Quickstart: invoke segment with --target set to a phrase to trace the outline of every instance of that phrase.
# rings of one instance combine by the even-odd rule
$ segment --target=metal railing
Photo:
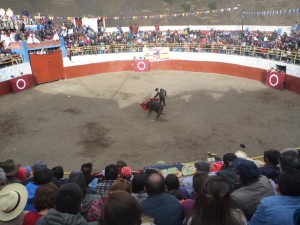
[[[1,68],[14,65],[22,63],[23,61],[22,55],[13,55],[9,54],[4,56],[0,56],[0,68]]]
[[[111,53],[132,52],[142,52],[144,47],[150,48],[153,47],[167,47],[173,52],[178,52],[213,53],[233,55],[238,55],[251,57],[255,57],[267,59],[300,65],[300,49],[298,52],[292,51],[286,51],[278,49],[264,48],[260,47],[231,45],[223,45],[203,44],[195,43],[197,44],[183,43],[162,43],[158,44],[149,43],[145,44],[106,44],[94,46],[72,47],[71,49],[71,53],[73,56],[80,55],[103,54]]]

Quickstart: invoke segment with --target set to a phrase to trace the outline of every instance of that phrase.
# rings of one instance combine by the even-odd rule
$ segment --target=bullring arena
[[[167,163],[188,162],[207,158],[207,152],[217,153],[221,157],[224,153],[237,151],[241,143],[246,144],[246,153],[251,157],[261,155],[265,149],[280,149],[299,146],[300,121],[299,74],[299,66],[288,64],[285,90],[279,91],[265,86],[264,81],[267,68],[276,65],[274,61],[237,56],[213,54],[200,54],[195,57],[195,53],[170,53],[170,59],[161,61],[150,62],[150,72],[133,72],[133,58],[139,56],[132,53],[126,54],[110,54],[114,56],[81,56],[73,57],[73,64],[64,58],[65,79],[38,85],[23,92],[1,96],[0,103],[0,133],[1,137],[0,154],[3,159],[10,158],[23,165],[28,165],[41,158],[51,166],[62,165],[69,171],[80,168],[81,163],[93,162],[95,169],[100,169],[109,164],[121,159],[126,161],[135,169],[153,165],[156,161],[163,160]],[[156,87],[167,90],[165,114],[153,123],[154,113],[147,119],[147,112],[139,106],[139,102],[153,97]]]

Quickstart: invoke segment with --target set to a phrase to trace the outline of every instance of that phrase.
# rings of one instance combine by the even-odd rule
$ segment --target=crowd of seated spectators
[[[60,50],[60,49],[59,47],[55,47],[53,48],[44,48],[36,50],[30,50],[29,53],[30,54],[44,55],[52,53]]]
[[[178,177],[172,173],[165,176],[154,166],[134,171],[126,162],[121,160],[106,166],[103,171],[95,171],[92,163],[84,163],[78,170],[74,170],[67,176],[62,166],[56,166],[50,169],[44,161],[35,161],[32,166],[23,167],[10,159],[0,162],[0,224],[39,225],[53,224],[104,225],[137,225],[141,224],[170,225],[222,224],[235,225],[300,225],[300,155],[298,149],[285,149],[281,151],[271,149],[265,151],[263,157],[264,165],[258,164],[255,160],[231,152],[224,154],[222,159],[217,157],[210,161],[201,160],[194,163],[196,171],[192,176]],[[212,165],[216,162],[222,162],[222,167],[212,172]]]
[[[21,56],[17,54],[12,52],[9,48],[5,48],[3,43],[1,41],[0,43],[0,68],[5,67],[11,65],[17,64],[22,62],[22,58]]]
[[[107,46],[120,45],[119,48],[109,48],[109,52],[132,51],[138,51],[142,48],[135,47],[129,48],[124,46],[132,46],[149,44],[155,46],[161,46],[168,43],[173,51],[210,52],[233,54],[238,54],[250,56],[266,58],[289,63],[300,64],[300,25],[293,26],[291,34],[284,33],[280,35],[275,29],[273,32],[259,30],[253,31],[248,30],[238,31],[212,30],[208,31],[198,30],[194,30],[189,26],[181,30],[160,30],[159,25],[153,26],[153,30],[143,31],[139,29],[138,25],[129,26],[129,31],[123,32],[122,27],[117,27],[114,32],[107,32],[100,27],[95,31],[89,26],[77,26],[70,21],[55,23],[48,19],[43,18],[35,21],[31,19],[31,23],[37,26],[36,30],[27,29],[26,21],[21,18],[11,17],[13,18],[0,18],[1,40],[5,41],[7,49],[11,42],[17,42],[23,40],[29,43],[38,43],[49,40],[59,40],[60,36],[64,38],[66,46],[71,48],[93,46]],[[108,48],[99,49],[96,53],[105,53]],[[181,47],[171,47],[175,44],[183,45]],[[73,51],[74,55],[77,52]]]

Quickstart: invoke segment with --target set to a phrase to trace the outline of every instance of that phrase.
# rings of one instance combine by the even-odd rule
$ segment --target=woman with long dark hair
[[[247,221],[244,215],[240,210],[236,209],[232,209],[230,205],[231,200],[230,195],[230,189],[224,178],[219,176],[208,177],[203,185],[196,199],[195,204],[193,208],[191,213],[185,218],[184,225],[246,225]]]

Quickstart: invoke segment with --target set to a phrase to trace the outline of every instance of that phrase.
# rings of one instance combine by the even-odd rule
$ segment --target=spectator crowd
[[[179,177],[172,173],[163,174],[159,168],[164,162],[160,161],[158,165],[134,171],[125,161],[121,160],[106,166],[103,171],[95,171],[92,163],[83,163],[80,168],[66,175],[62,166],[56,166],[50,169],[44,161],[35,161],[32,166],[22,166],[11,159],[0,162],[0,224],[37,225],[56,224],[71,225],[75,224],[80,225],[94,224],[107,225],[137,225],[141,224],[170,225],[194,225],[198,224],[217,225],[300,225],[300,160],[299,149],[285,149],[281,151],[271,149],[265,151],[263,157],[263,164],[244,156],[241,151],[225,153],[221,159],[215,156],[208,161],[200,160],[194,163],[195,173],[189,176]],[[215,163],[222,166],[214,167]]]

